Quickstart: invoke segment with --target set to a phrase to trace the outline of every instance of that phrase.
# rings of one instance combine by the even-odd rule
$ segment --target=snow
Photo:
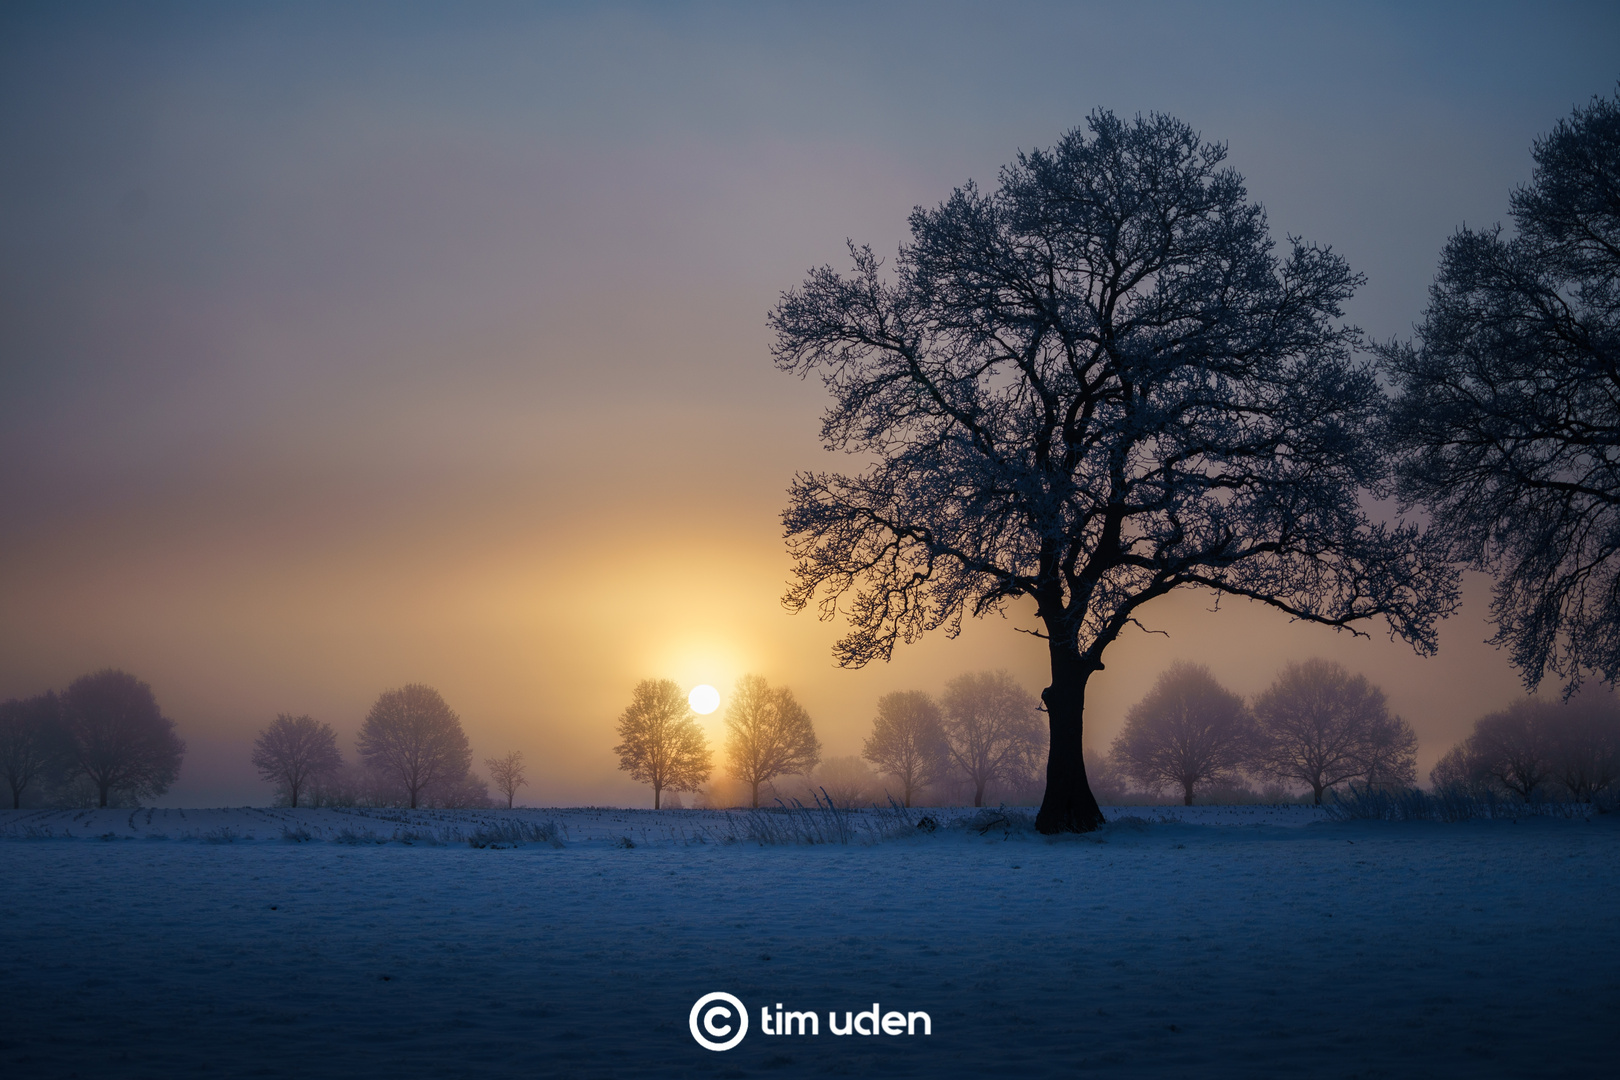
[[[1460,823],[1327,823],[1310,807],[1118,808],[1101,834],[1048,840],[1018,827],[964,828],[974,812],[926,810],[942,827],[873,842],[896,827],[893,815],[856,815],[853,844],[763,845],[746,841],[749,815],[712,811],[109,810],[0,812],[0,1056],[12,1076],[795,1076],[800,1075],[1217,1076],[1594,1075],[1613,1070],[1620,989],[1620,825],[1613,817]],[[734,993],[751,1009],[751,1030],[734,1051],[699,1048],[687,1029],[690,1006],[710,990]],[[929,1012],[932,1036],[832,1036],[826,1013],[892,1010]],[[461,841],[502,824],[557,822],[557,840],[476,849]],[[767,1036],[758,1009],[776,1004],[821,1015],[820,1036]]]

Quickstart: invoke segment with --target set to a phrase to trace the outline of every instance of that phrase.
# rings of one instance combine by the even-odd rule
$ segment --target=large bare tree
[[[938,705],[927,693],[920,691],[895,691],[880,697],[872,734],[863,743],[863,757],[884,773],[893,776],[901,788],[903,805],[910,807],[919,790],[942,779],[948,767],[949,753],[942,725],[943,715]]]
[[[826,446],[875,461],[857,476],[810,472],[797,476],[783,520],[797,579],[784,598],[788,608],[847,614],[851,627],[835,654],[846,667],[889,658],[896,643],[1025,601],[1048,648],[1050,751],[1038,827],[1046,832],[1091,830],[1104,820],[1085,778],[1081,730],[1086,689],[1108,648],[1150,602],[1180,587],[1261,601],[1296,619],[1350,630],[1378,617],[1425,654],[1435,648],[1434,620],[1454,604],[1455,573],[1416,528],[1373,521],[1365,507],[1388,479],[1379,441],[1384,399],[1371,366],[1354,358],[1360,335],[1340,319],[1359,279],[1333,251],[1294,238],[1277,254],[1263,212],[1224,162],[1225,150],[1169,116],[1124,121],[1101,111],[1051,149],[1026,153],[1004,169],[993,194],[968,183],[936,208],[913,211],[910,238],[887,271],[870,248],[851,246],[853,274],[817,269],[770,312],[777,367],[799,375],[819,374],[835,399],[821,428]]]
[[[651,784],[654,794],[654,809],[660,809],[663,790],[697,791],[711,773],[711,756],[702,730],[684,692],[678,684],[668,679],[647,679],[638,683],[633,690],[631,703],[621,715],[617,728],[621,743],[614,748],[620,759],[620,769],[629,772],[635,781]]]
[[[1316,657],[1300,663],[1288,663],[1271,686],[1256,698],[1252,706],[1258,722],[1254,769],[1285,783],[1302,783],[1311,788],[1315,804],[1321,804],[1325,791],[1358,777],[1380,774],[1396,767],[1391,760],[1389,741],[1397,728],[1389,714],[1384,693],[1361,675],[1351,673],[1339,663]]]
[[[752,807],[759,806],[759,786],[780,776],[793,773],[808,774],[820,761],[820,743],[815,734],[809,714],[787,687],[771,688],[763,677],[751,674],[741,677],[730,697],[725,716],[728,735],[726,745],[727,769],[734,778],[750,787]]]
[[[149,684],[122,670],[108,669],[75,680],[62,696],[64,726],[72,742],[72,770],[88,778],[96,788],[101,808],[108,805],[110,792],[122,792],[136,797],[161,795],[177,780],[186,745],[174,732],[174,722],[162,715]]]
[[[292,807],[298,807],[301,794],[307,786],[318,778],[336,772],[343,764],[335,733],[329,724],[319,722],[307,715],[279,714],[255,739],[251,761],[263,780],[279,786],[286,794]]]
[[[0,769],[12,793],[14,809],[20,808],[24,791],[36,781],[47,780],[54,774],[68,767],[71,757],[71,749],[61,724],[61,702],[55,693],[47,693],[24,699],[13,699],[0,703]]]
[[[1115,763],[1146,789],[1157,790],[1165,785],[1179,788],[1190,807],[1198,784],[1232,780],[1252,751],[1254,736],[1253,718],[1241,697],[1221,686],[1205,666],[1178,661],[1160,675],[1150,692],[1128,711],[1124,727],[1114,741],[1110,755]]]
[[[1505,647],[1532,690],[1550,669],[1572,692],[1589,669],[1613,684],[1620,679],[1620,98],[1619,94],[1579,109],[1533,146],[1533,180],[1510,196],[1515,233],[1463,228],[1447,242],[1415,344],[1391,344],[1383,349],[1399,391],[1391,430],[1400,456],[1400,491],[1405,500],[1425,504],[1459,559],[1497,575],[1492,612],[1498,630],[1492,642]]]
[[[1015,788],[1037,759],[1045,741],[1035,697],[1020,687],[1005,670],[964,674],[948,682],[943,697],[945,717],[943,727],[952,764],[974,791],[974,807],[982,807],[987,789],[996,784]]]
[[[411,809],[437,791],[460,803],[471,763],[470,747],[459,718],[434,688],[421,684],[410,684],[381,694],[366,717],[358,739],[359,754],[366,765],[398,785]]]

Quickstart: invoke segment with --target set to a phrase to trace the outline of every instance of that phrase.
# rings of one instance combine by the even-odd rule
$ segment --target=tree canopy
[[[1612,683],[1620,678],[1620,98],[1620,94],[1579,109],[1533,146],[1534,178],[1510,197],[1515,234],[1463,228],[1447,242],[1415,342],[1381,348],[1399,392],[1390,431],[1400,458],[1400,493],[1408,503],[1427,506],[1456,559],[1497,575],[1492,611],[1497,630],[1493,642],[1506,648],[1532,690],[1550,670],[1573,692],[1588,669]]]

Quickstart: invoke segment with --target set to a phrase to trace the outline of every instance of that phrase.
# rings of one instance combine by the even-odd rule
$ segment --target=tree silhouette
[[[1498,229],[1457,231],[1445,247],[1415,344],[1391,344],[1381,349],[1399,391],[1390,431],[1400,457],[1399,490],[1405,502],[1425,504],[1458,558],[1498,576],[1491,611],[1498,630],[1492,642],[1505,647],[1531,690],[1550,669],[1573,691],[1589,668],[1611,683],[1620,678],[1620,100],[1595,99],[1534,144],[1532,182],[1510,196],[1516,235],[1505,240]]]
[[[381,694],[366,717],[358,739],[358,749],[365,764],[399,785],[410,808],[414,808],[436,789],[442,789],[458,802],[472,761],[469,745],[459,718],[435,689],[421,684],[410,684]]]
[[[61,723],[61,703],[53,692],[25,699],[13,699],[0,703],[0,767],[11,790],[14,808],[20,808],[23,793],[35,780],[45,780],[68,765],[72,752]]]
[[[660,809],[663,790],[696,791],[711,772],[711,757],[701,728],[681,687],[673,681],[648,679],[638,683],[632,692],[632,701],[620,718],[617,728],[621,743],[614,748],[620,759],[620,769],[629,772],[634,780],[651,784],[654,792],[654,809]]]
[[[1348,629],[1378,616],[1425,654],[1435,649],[1434,620],[1454,605],[1455,573],[1414,527],[1378,525],[1362,507],[1387,479],[1379,438],[1385,402],[1371,366],[1352,359],[1359,332],[1338,320],[1359,278],[1332,251],[1292,239],[1284,256],[1275,255],[1264,214],[1223,160],[1226,150],[1165,115],[1126,122],[1100,111],[1051,150],[1030,152],[1005,168],[993,195],[970,184],[910,218],[911,238],[886,274],[870,248],[852,246],[853,276],[817,269],[771,311],[775,363],[787,373],[820,374],[835,400],[821,428],[826,446],[877,460],[860,475],[799,474],[783,517],[796,577],[783,602],[794,611],[816,604],[824,619],[844,610],[852,626],[835,651],[847,667],[889,658],[895,644],[1029,598],[1050,658],[1048,783],[1036,824],[1044,832],[1091,830],[1104,820],[1086,781],[1081,740],[1085,692],[1108,647],[1150,601],[1186,586],[1257,600],[1298,619]]]
[[[292,807],[298,807],[301,793],[309,783],[342,767],[342,756],[337,746],[335,733],[329,724],[318,722],[308,715],[279,714],[255,739],[251,760],[263,780],[281,786],[287,793]]]
[[[1468,741],[1470,756],[1476,768],[1502,788],[1528,802],[1553,778],[1552,716],[1556,708],[1549,703],[1531,699],[1520,699],[1502,710],[1486,715],[1476,722],[1474,732]]]
[[[521,751],[514,750],[499,758],[493,757],[485,759],[485,764],[490,772],[491,780],[499,791],[507,797],[509,810],[513,805],[517,788],[527,785]]]
[[[1039,720],[1036,700],[1004,671],[963,674],[947,684],[943,700],[945,716],[943,727],[952,763],[974,789],[974,807],[982,807],[987,787],[998,782],[1015,784],[1043,748],[1044,736]]]
[[[759,806],[759,786],[781,775],[792,773],[808,774],[820,760],[820,744],[814,732],[810,716],[788,688],[770,688],[763,676],[745,675],[738,682],[727,706],[725,721],[728,731],[726,750],[729,771],[733,777],[750,787],[752,807]]]
[[[903,805],[909,808],[919,789],[943,779],[949,764],[949,748],[945,741],[940,708],[927,693],[919,691],[895,691],[880,697],[872,734],[864,742],[862,756],[881,771],[894,777],[902,788]]]
[[[1310,787],[1316,804],[1321,805],[1323,792],[1351,779],[1391,768],[1388,744],[1393,728],[1383,692],[1337,663],[1319,658],[1288,664],[1272,685],[1255,699],[1253,709],[1258,721],[1257,747],[1254,760],[1257,770],[1285,782],[1300,782]]]
[[[1112,744],[1111,757],[1131,778],[1152,791],[1168,785],[1181,789],[1185,805],[1192,806],[1195,789],[1201,783],[1231,781],[1252,752],[1255,731],[1252,718],[1241,697],[1220,686],[1207,667],[1178,661],[1160,675],[1150,693],[1128,711],[1125,726]]]
[[[76,679],[62,696],[64,726],[72,743],[72,770],[87,777],[97,789],[100,807],[107,807],[110,791],[126,792],[136,797],[161,795],[176,781],[185,751],[185,743],[175,735],[173,721],[162,716],[150,686],[128,673],[112,668]]]

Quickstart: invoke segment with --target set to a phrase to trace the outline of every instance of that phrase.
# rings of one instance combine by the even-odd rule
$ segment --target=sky
[[[843,266],[846,238],[892,253],[910,212],[1081,125],[1092,110],[1176,115],[1228,150],[1274,230],[1331,245],[1368,279],[1347,313],[1373,340],[1409,336],[1447,236],[1504,219],[1510,189],[1529,180],[1531,140],[1620,77],[1620,10],[1609,4],[140,4],[12,4],[0,12],[0,697],[38,693],[109,665],[145,678],[190,748],[180,779],[160,805],[263,804],[247,743],[279,711],[330,721],[346,750],[376,695],[410,681],[434,685],[462,718],[477,759],[518,748],[530,763],[529,804],[650,804],[650,794],[616,769],[614,723],[639,678],[728,686],[748,671],[796,690],[830,755],[857,754],[883,692],[934,690],[961,672],[1005,667],[1033,692],[1045,685],[1043,644],[1016,632],[1028,610],[899,649],[891,663],[843,671],[830,656],[842,628],[780,606],[790,568],[778,521],[795,471],[839,467],[817,440],[824,391],[772,368],[765,313],[815,265]],[[1472,576],[1431,660],[1373,628],[1370,640],[1299,625],[1255,606],[1178,593],[1144,609],[1149,628],[1118,641],[1088,692],[1087,744],[1104,748],[1155,676],[1177,658],[1205,663],[1234,691],[1257,694],[1287,661],[1326,655],[1369,677],[1419,732],[1421,774],[1484,714],[1522,692],[1504,655],[1486,644],[1489,581]]]

